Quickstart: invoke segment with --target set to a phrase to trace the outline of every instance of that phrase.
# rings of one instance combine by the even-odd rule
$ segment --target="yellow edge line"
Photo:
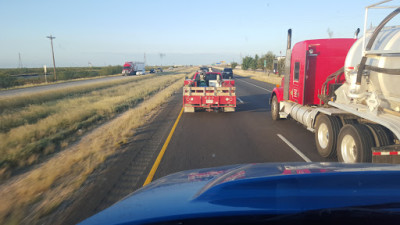
[[[165,152],[171,139],[174,132],[178,124],[184,108],[182,106],[182,108],[179,115],[176,120],[165,142],[159,154],[156,159],[154,164],[153,164],[152,168],[149,173],[143,185],[144,186],[150,183],[152,180]]]

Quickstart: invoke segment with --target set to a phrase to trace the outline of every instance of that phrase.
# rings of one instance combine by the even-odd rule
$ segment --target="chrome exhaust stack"
[[[287,46],[285,62],[285,67],[284,84],[283,99],[285,100],[289,100],[289,90],[290,80],[291,62],[291,54],[292,50],[291,49],[292,35],[292,31],[290,28],[288,31],[287,42]]]

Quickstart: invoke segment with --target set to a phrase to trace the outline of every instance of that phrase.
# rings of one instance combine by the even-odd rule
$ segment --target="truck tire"
[[[338,137],[337,150],[338,161],[348,163],[357,163],[372,162],[372,153],[371,148],[375,145],[373,136],[371,132],[367,126],[363,124],[348,124],[343,126],[340,132]]]
[[[375,143],[376,147],[380,147],[394,144],[394,139],[389,130],[382,126],[378,124],[366,124],[366,125],[370,130],[373,136]]]
[[[343,119],[343,123],[344,125],[349,124],[356,124],[359,122],[355,119]]]
[[[336,153],[336,148],[337,140],[342,124],[339,118],[334,116],[329,116],[324,114],[320,114],[316,120],[315,141],[317,148],[318,152],[322,157],[327,158],[335,158],[337,154]]]
[[[275,121],[280,119],[279,112],[279,104],[276,96],[274,95],[271,101],[271,111],[272,119],[275,120]]]

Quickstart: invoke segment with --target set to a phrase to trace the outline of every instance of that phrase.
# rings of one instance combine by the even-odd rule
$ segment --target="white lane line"
[[[269,92],[271,92],[273,91],[259,86],[246,81],[237,79],[239,81],[244,82],[251,85],[261,89],[265,90]]]
[[[284,137],[280,134],[277,134],[278,137],[282,139],[285,143],[301,157],[307,162],[313,162],[307,157],[298,149]]]
[[[237,96],[237,100],[241,103],[243,104],[244,102],[238,97]]]

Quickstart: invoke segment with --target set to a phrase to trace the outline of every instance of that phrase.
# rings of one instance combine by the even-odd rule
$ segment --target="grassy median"
[[[95,112],[92,116],[97,114],[106,115],[115,113],[119,105],[130,104],[136,101],[136,105],[104,125],[94,130],[82,138],[79,142],[57,154],[33,169],[9,180],[0,186],[0,224],[35,224],[39,219],[55,210],[63,201],[67,199],[80,187],[87,177],[97,167],[109,156],[119,150],[120,144],[125,143],[134,133],[136,128],[146,123],[146,119],[164,102],[176,91],[181,89],[186,72],[178,75],[159,76],[141,81],[134,84],[121,85],[117,88],[113,88],[95,92],[85,97],[81,96],[76,99],[69,99],[64,104],[70,104],[72,110],[68,112],[62,111],[54,114],[60,117],[35,128],[44,131],[50,130],[57,134],[57,130],[45,126],[55,121],[58,128],[67,124],[78,129],[78,126],[68,121],[79,121],[77,117],[89,118],[91,114],[85,116],[80,114],[88,112]],[[7,134],[21,142],[23,136],[18,131],[15,135]],[[36,136],[42,131],[32,131],[35,135],[29,134],[31,138],[38,140]],[[90,103],[89,107],[83,103]],[[69,120],[63,117],[71,118]]]
[[[43,91],[39,93],[29,94],[24,94],[13,96],[0,97],[0,113],[4,114],[3,113],[8,111],[12,113],[16,111],[19,111],[21,107],[40,104],[59,99],[81,95],[84,95],[92,91],[106,88],[126,83],[135,82],[144,79],[148,79],[153,77],[156,75],[148,75],[144,76],[138,76],[130,77],[127,79],[103,82],[99,82],[88,84],[81,85],[74,87],[67,87],[61,88],[54,90]]]
[[[281,77],[275,74],[271,73],[267,73],[259,71],[251,71],[235,69],[233,73],[241,76],[250,77],[250,78],[268,83],[275,84],[281,84],[282,76]]]
[[[32,95],[22,96],[17,96],[13,98],[0,99],[3,107],[0,116],[0,177],[7,178],[12,170],[34,164],[44,156],[66,147],[82,135],[87,130],[102,121],[107,120],[135,105],[168,86],[184,75],[156,76],[142,76],[135,79],[120,81],[112,83],[87,85],[83,87],[71,88]]]

